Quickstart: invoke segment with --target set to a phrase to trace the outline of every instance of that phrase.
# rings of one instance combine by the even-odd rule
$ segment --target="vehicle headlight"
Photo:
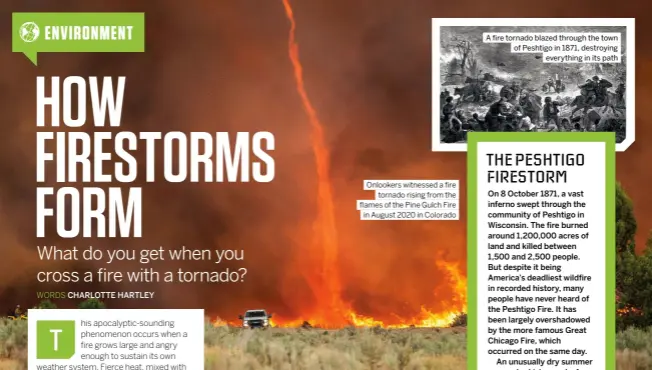
[[[249,325],[247,321],[243,321],[243,326],[248,326]]]
[[[269,321],[268,319],[265,319],[264,322],[265,325],[268,325]]]

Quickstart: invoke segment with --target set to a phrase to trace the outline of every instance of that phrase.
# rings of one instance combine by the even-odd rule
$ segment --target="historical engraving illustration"
[[[628,86],[626,26],[511,26],[507,24],[499,26],[439,26],[439,84],[438,88],[439,102],[433,102],[439,112],[439,139],[442,144],[465,143],[469,131],[575,131],[579,132],[602,131],[616,132],[616,143],[623,143],[628,132],[627,111],[627,93]]]

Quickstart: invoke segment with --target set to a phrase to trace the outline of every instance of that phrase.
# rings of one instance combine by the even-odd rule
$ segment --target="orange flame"
[[[406,318],[396,315],[391,324],[369,317],[358,314],[337,297],[344,311],[340,317],[335,318],[316,314],[311,315],[308,320],[300,319],[270,319],[271,327],[294,328],[301,327],[307,322],[312,326],[327,329],[336,329],[344,326],[365,327],[403,328],[414,327],[449,327],[461,313],[465,313],[467,309],[466,279],[459,270],[457,264],[438,261],[435,266],[448,272],[449,282],[455,288],[456,296],[449,302],[451,309],[447,312],[433,312],[422,306],[420,312],[416,317]],[[213,326],[231,326],[238,327],[242,325],[240,321],[225,321],[218,318],[213,322]]]
[[[631,306],[628,306],[623,308],[617,309],[617,315],[620,316],[639,316],[643,315],[643,311],[635,307]]]
[[[467,307],[466,302],[466,279],[460,272],[457,265],[440,261],[435,265],[449,273],[449,283],[455,287],[456,296],[449,302],[452,308],[448,312],[438,313],[432,312],[425,307],[421,307],[420,314],[412,318],[403,318],[396,315],[395,319],[391,324],[369,317],[358,314],[348,308],[340,319],[332,322],[332,318],[323,318],[323,316],[315,315],[311,316],[309,320],[297,319],[271,319],[270,324],[274,327],[294,328],[301,327],[306,321],[312,326],[327,329],[336,328],[340,328],[344,326],[367,327],[401,328],[416,327],[448,327],[453,323],[460,313],[466,312]],[[238,321],[228,322],[218,318],[213,323],[214,326],[240,326],[241,322]],[[343,303],[343,307],[349,307]]]
[[[631,305],[624,305],[626,306],[620,308],[616,310],[616,314],[619,316],[639,316],[643,315],[643,311],[640,309]],[[617,293],[616,298],[616,303],[619,304],[621,300],[620,296]]]
[[[318,214],[315,224],[315,230],[320,242],[321,251],[323,255],[321,287],[312,287],[326,294],[322,295],[329,298],[327,302],[317,302],[330,316],[335,315],[341,316],[344,312],[344,307],[341,297],[341,286],[338,278],[337,263],[338,254],[337,233],[331,183],[329,177],[330,164],[329,159],[329,151],[325,143],[324,128],[318,117],[317,113],[307,93],[303,76],[303,69],[299,55],[299,48],[296,38],[296,24],[292,8],[288,0],[283,0],[286,15],[290,23],[290,27],[288,45],[289,57],[293,67],[296,84],[296,88],[312,129],[312,135],[311,139],[317,172]]]

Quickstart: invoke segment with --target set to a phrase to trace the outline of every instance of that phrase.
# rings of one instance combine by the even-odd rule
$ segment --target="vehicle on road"
[[[270,326],[270,320],[272,317],[272,315],[267,313],[264,309],[257,309],[255,310],[250,310],[246,311],[244,315],[240,315],[239,318],[242,322],[242,328],[266,328]]]

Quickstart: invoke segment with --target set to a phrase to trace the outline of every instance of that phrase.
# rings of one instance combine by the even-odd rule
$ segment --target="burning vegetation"
[[[644,312],[640,309],[632,305],[623,305],[619,294],[616,295],[616,299],[617,307],[616,314],[621,317],[628,316],[642,316]]]

